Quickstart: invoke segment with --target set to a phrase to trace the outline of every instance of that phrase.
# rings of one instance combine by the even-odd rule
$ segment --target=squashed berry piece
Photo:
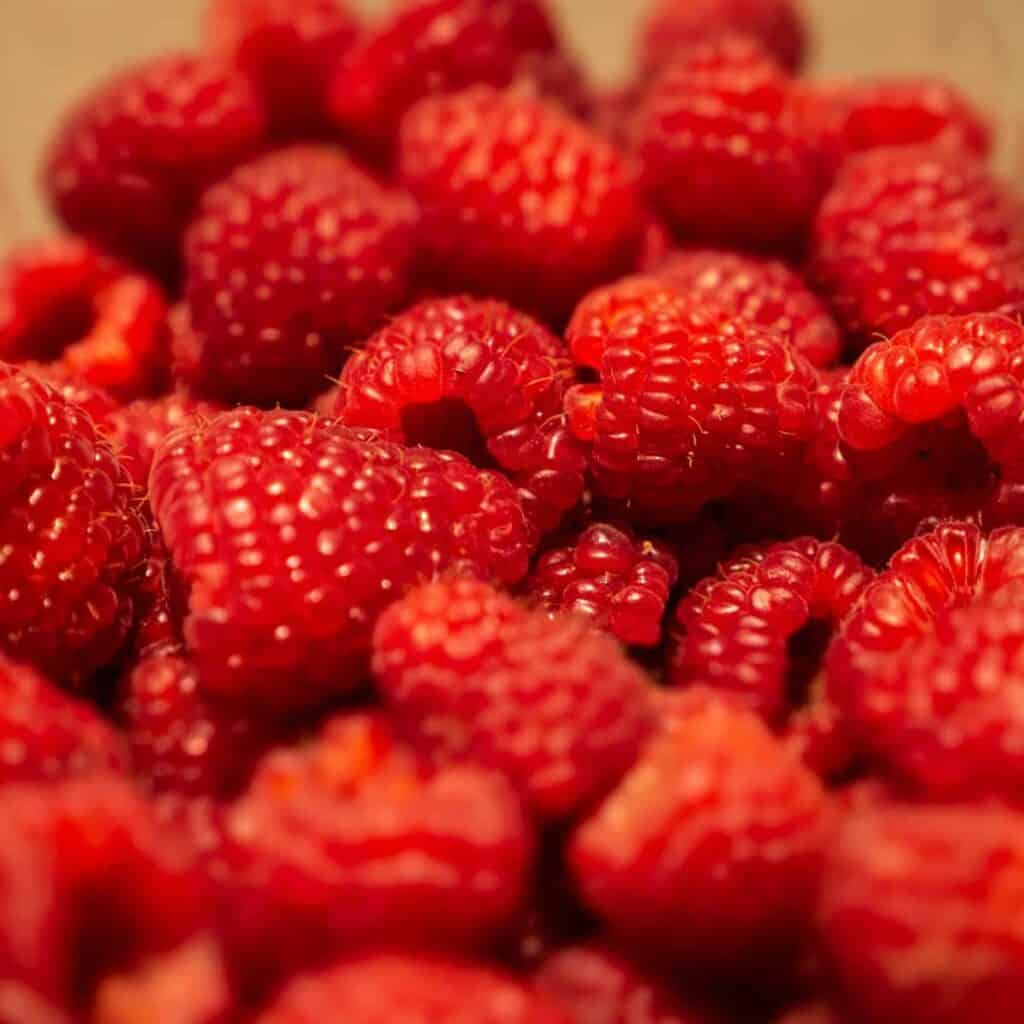
[[[66,118],[50,150],[44,178],[53,207],[70,230],[96,240],[119,256],[161,272],[173,271],[182,233],[202,189],[258,148],[265,132],[265,110],[244,75],[219,62],[187,55],[162,57],[120,73],[85,98]]]
[[[809,131],[792,82],[765,52],[749,39],[730,37],[700,46],[669,67],[650,88],[636,116],[635,137],[648,194],[673,226],[688,237],[760,247],[785,246],[799,241],[811,223],[827,184],[821,149],[813,132]]]
[[[676,706],[666,706],[662,731],[652,740],[629,775],[572,837],[568,856],[585,902],[614,929],[643,948],[713,967],[740,963],[747,954],[764,964],[766,955],[786,957],[809,923],[828,826],[826,797],[816,777],[791,757],[752,712],[709,691],[694,691]]]
[[[266,1012],[257,1018],[256,1024],[324,1024],[328,1019],[353,1024],[540,1024],[571,1024],[571,1019],[544,996],[532,992],[516,979],[486,967],[459,962],[394,954],[380,954],[357,958],[317,974],[311,974],[292,982]]]
[[[422,212],[422,242],[433,267],[446,283],[505,298],[521,307],[555,319],[566,316],[583,292],[634,267],[643,241],[645,218],[632,164],[606,141],[556,107],[527,95],[479,86],[457,94],[423,100],[406,116],[399,139],[400,177],[420,204]]]
[[[565,344],[538,322],[501,302],[459,297],[426,300],[391,321],[347,361],[340,380],[335,414],[344,424],[374,428],[396,441],[461,452],[477,465],[497,464],[517,482],[530,519],[543,531],[553,529],[578,502],[583,492],[586,455],[566,427],[562,400],[574,373]]]
[[[207,36],[210,48],[245,74],[251,80],[266,103],[274,135],[293,138],[325,129],[327,122],[327,88],[341,58],[355,41],[360,27],[346,0],[211,0],[207,20]]]
[[[830,969],[853,1020],[867,1024],[890,1024],[894,1021],[927,1021],[931,1024],[966,1024],[973,1021],[1007,1024],[1017,1020],[1024,987],[1024,922],[1019,911],[1019,880],[1024,872],[1024,816],[999,808],[978,805],[952,808],[883,807],[850,814],[831,851],[820,897],[819,928]]]
[[[293,146],[244,165],[206,194],[185,241],[186,295],[192,339],[191,362],[179,360],[178,373],[194,391],[208,397],[270,405],[278,402],[302,405],[325,387],[328,377],[341,369],[347,344],[366,337],[406,298],[411,257],[413,212],[407,198],[378,184],[340,151],[326,146]]]
[[[902,146],[868,151],[845,161],[818,214],[812,244],[812,270],[847,331],[864,344],[879,334],[891,335],[929,314],[1018,313],[1024,310],[1024,229],[1016,202],[982,164],[964,153],[935,146]]]
[[[242,408],[172,435],[157,454],[151,475],[151,502],[172,562],[187,592],[186,644],[208,694],[274,708],[304,708],[359,686],[369,654],[371,633],[377,616],[411,585],[456,567],[509,584],[526,575],[530,550],[526,521],[512,484],[498,475],[474,468],[460,456],[421,448],[404,448],[303,412],[268,413]]]
[[[655,646],[660,642],[664,615],[670,593],[679,577],[678,564],[668,547],[650,539],[638,540],[627,528],[605,523],[596,523],[589,526],[568,544],[548,550],[538,561],[526,585],[526,594],[552,611],[570,612],[588,617],[617,637],[624,645]]]
[[[632,764],[648,732],[654,713],[654,696],[648,680],[611,639],[593,630],[586,621],[527,612],[486,585],[470,581],[439,582],[412,592],[381,616],[375,636],[374,672],[400,726],[433,755],[466,759],[504,772],[537,814],[550,818],[566,817],[603,796]]]
[[[142,567],[145,528],[137,509],[138,493],[110,447],[99,435],[89,416],[45,384],[19,369],[0,363],[0,647],[13,658],[34,664],[58,683],[77,686],[115,657],[126,637],[133,618],[132,585]]]

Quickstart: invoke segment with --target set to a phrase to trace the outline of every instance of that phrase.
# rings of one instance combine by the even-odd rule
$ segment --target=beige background
[[[47,221],[33,184],[39,154],[61,109],[84,87],[114,65],[165,49],[193,45],[205,0],[0,0],[0,240],[26,237],[46,230]],[[1024,169],[1024,165],[1024,64],[1019,55],[1024,42],[1024,0],[805,0],[817,30],[815,73],[833,75],[880,73],[940,73],[953,78],[1000,119],[1004,133],[1003,166]],[[566,34],[604,80],[614,80],[626,73],[635,26],[649,0],[551,0],[563,19]],[[369,11],[387,6],[388,0],[352,0],[354,5]]]

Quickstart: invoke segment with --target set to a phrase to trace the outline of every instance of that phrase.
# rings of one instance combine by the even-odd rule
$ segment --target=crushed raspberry
[[[401,447],[303,412],[266,413],[242,408],[172,435],[158,454],[151,474],[151,503],[175,568],[187,590],[186,644],[208,694],[279,708],[307,708],[360,685],[376,616],[410,585],[456,566],[510,584],[525,576],[530,552],[525,518],[512,485],[496,474],[476,469],[458,455]]]
[[[473,761],[503,771],[537,814],[551,818],[566,817],[603,796],[632,764],[653,720],[654,700],[648,681],[611,640],[590,628],[586,621],[527,612],[481,583],[459,581],[435,584],[412,592],[381,616],[375,636],[374,672],[399,724],[431,753]]]
[[[423,100],[406,116],[401,131],[398,156],[401,179],[423,209],[421,239],[428,261],[449,288],[452,284],[510,300],[518,306],[557,319],[568,314],[580,295],[601,282],[627,272],[635,265],[643,240],[645,217],[632,164],[609,143],[555,106],[526,95],[479,86],[457,94]],[[517,153],[528,145],[529,161],[518,160]]]
[[[191,345],[176,345],[178,375],[194,390],[207,397],[269,405],[279,402],[302,405],[326,387],[327,378],[340,370],[348,343],[366,338],[407,295],[412,254],[412,209],[406,198],[379,185],[337,149],[308,145],[280,150],[244,165],[206,194],[185,241],[186,293]]]
[[[152,60],[116,75],[87,96],[65,119],[50,150],[45,170],[46,189],[57,214],[71,231],[94,239],[123,258],[163,272],[174,269],[180,237],[202,189],[260,146],[265,132],[264,107],[243,75],[220,62],[177,54]]]

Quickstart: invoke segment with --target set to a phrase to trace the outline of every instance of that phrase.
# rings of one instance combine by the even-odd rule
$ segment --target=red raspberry
[[[221,63],[191,56],[164,56],[120,73],[85,98],[65,120],[53,144],[45,170],[46,187],[56,211],[70,230],[98,240],[117,255],[164,272],[174,268],[181,235],[201,190],[261,144],[265,127],[263,106],[242,74]]]
[[[844,1024],[843,1020],[835,1010],[826,1003],[814,1002],[788,1011],[778,1018],[775,1024]]]
[[[360,26],[345,0],[211,0],[207,20],[207,38],[211,49],[249,77],[267,105],[275,135],[293,138],[318,132],[327,127],[327,88],[338,63],[356,39]]]
[[[504,478],[474,468],[458,455],[400,447],[302,412],[267,413],[242,408],[171,436],[156,457],[151,475],[151,502],[175,568],[188,592],[185,638],[206,693],[271,707],[305,708],[359,685],[376,616],[410,585],[454,566],[510,584],[526,574],[529,552],[526,524],[513,488]]]
[[[567,314],[584,291],[631,268],[639,255],[646,223],[631,163],[608,143],[557,108],[528,96],[480,86],[458,94],[423,100],[406,116],[400,136],[399,161],[401,178],[421,205],[423,220],[422,239],[428,260],[446,283],[494,295],[557,319]]]
[[[656,646],[661,640],[663,618],[670,593],[679,577],[678,563],[667,547],[649,539],[639,540],[626,528],[604,523],[593,523],[566,544],[547,551],[537,563],[526,585],[526,594],[553,611],[566,611],[589,617],[625,644]]]
[[[88,414],[94,424],[106,431],[111,415],[120,408],[120,404],[106,391],[85,383],[79,378],[67,372],[62,365],[54,363],[43,366],[32,363],[22,364],[26,372],[43,381],[58,392],[68,404],[79,407]]]
[[[798,242],[811,222],[827,184],[822,148],[810,131],[792,81],[751,39],[729,37],[698,47],[673,64],[652,84],[636,117],[635,136],[648,193],[666,218],[685,236],[755,246],[783,246]]]
[[[0,531],[0,647],[12,657],[33,663],[59,683],[81,684],[116,655],[126,637],[133,617],[132,586],[143,558],[143,522],[136,509],[138,495],[109,446],[100,439],[89,417],[46,385],[18,369],[0,363],[0,495],[3,501]]]
[[[542,531],[552,530],[579,500],[583,491],[586,454],[568,431],[563,413],[563,398],[574,371],[564,343],[538,322],[500,302],[461,297],[426,300],[393,320],[348,360],[341,376],[335,413],[344,424],[377,428],[396,441],[458,451],[480,466],[497,464],[516,480],[529,516]]]
[[[816,777],[791,758],[755,715],[709,691],[694,691],[689,699],[668,710],[663,730],[650,744],[632,771],[593,816],[584,822],[571,841],[568,856],[586,903],[617,931],[646,947],[695,963],[717,965],[742,963],[742,954],[756,954],[757,962],[788,952],[809,921],[827,826],[825,795]]]
[[[544,997],[531,992],[518,981],[485,967],[391,953],[354,959],[323,973],[307,975],[288,986],[270,1009],[257,1018],[256,1024],[324,1024],[328,1019],[353,1024],[478,1024],[570,1024],[570,1019]]]
[[[1020,880],[1024,875],[1024,817],[996,807],[975,806],[959,808],[890,807],[851,815],[832,848],[820,902],[820,929],[829,964],[854,1019],[865,1024],[890,1024],[895,1021],[926,1021],[930,1024],[1008,1024],[1017,1020],[1024,991],[1024,926],[1019,909]]]
[[[524,900],[532,856],[532,836],[515,795],[500,778],[472,766],[428,769],[397,743],[383,717],[360,716],[332,720],[316,743],[269,754],[244,797],[227,813],[222,843],[212,856],[211,874],[221,882],[234,947],[254,972],[279,970],[285,965],[305,966],[338,949],[381,942],[442,947],[472,947],[511,921]],[[289,950],[281,950],[282,935],[290,935]]]
[[[604,795],[632,764],[653,720],[653,693],[642,671],[627,660],[615,643],[581,620],[530,613],[485,585],[468,580],[427,585],[393,605],[380,619],[375,636],[374,673],[400,724],[429,752],[447,757],[464,757],[504,772],[538,815],[551,818],[566,817]]]
[[[820,210],[814,230],[812,268],[847,330],[863,342],[907,328],[927,314],[1008,313],[1024,312],[1024,231],[1016,203],[982,164],[961,153],[937,147],[905,146],[868,151],[846,161]]]
[[[197,392],[223,400],[303,404],[325,387],[327,377],[341,369],[347,343],[366,337],[407,296],[412,244],[412,210],[406,198],[377,184],[339,151],[329,147],[301,146],[277,151],[245,165],[207,193],[185,241],[186,291],[195,362],[179,365],[179,372]]]
[[[85,385],[104,389],[120,399],[130,398],[151,389],[166,358],[165,301],[159,288],[144,277],[118,269],[88,242],[74,238],[63,238],[18,250],[0,265],[0,357],[9,362],[31,362],[53,366],[56,372],[74,378]]]

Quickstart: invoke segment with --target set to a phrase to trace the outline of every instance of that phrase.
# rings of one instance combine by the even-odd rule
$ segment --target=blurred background
[[[41,152],[59,114],[80,91],[114,67],[166,49],[194,46],[205,0],[0,0],[0,115],[0,242],[38,235],[49,223],[35,190],[35,175]],[[815,76],[867,75],[880,73],[945,75],[955,81],[999,121],[1004,139],[1000,157],[1005,172],[1024,168],[1024,63],[1016,58],[1024,36],[1024,0],[804,0],[816,29],[816,55],[812,66]],[[598,80],[615,82],[627,75],[637,23],[648,6],[647,0],[550,0],[562,18],[565,32]],[[349,0],[369,14],[388,6],[392,0]]]

